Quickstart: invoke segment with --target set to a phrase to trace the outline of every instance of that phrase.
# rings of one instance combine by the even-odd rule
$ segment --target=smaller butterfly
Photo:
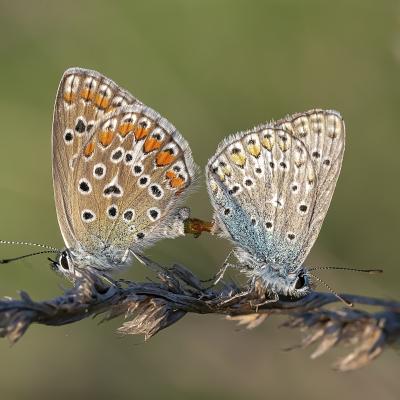
[[[174,238],[184,234],[184,221],[188,216],[188,208],[180,208],[198,172],[188,144],[174,126],[155,111],[143,104],[128,92],[106,77],[95,71],[79,68],[71,68],[66,71],[61,80],[55,102],[52,139],[53,182],[57,215],[61,232],[66,246],[53,266],[67,275],[81,269],[88,268],[97,271],[114,271],[131,264],[133,255],[140,255],[144,249],[164,238]]]
[[[311,285],[310,274],[303,264],[318,235],[329,206],[341,168],[345,146],[345,126],[341,116],[337,111],[316,109],[290,116],[276,122],[259,126],[251,130],[231,135],[219,145],[214,156],[209,160],[206,168],[207,186],[214,210],[215,230],[219,235],[232,241],[236,247],[234,251],[242,269],[253,281],[260,280],[267,291],[277,299],[279,295],[301,297],[309,292]]]

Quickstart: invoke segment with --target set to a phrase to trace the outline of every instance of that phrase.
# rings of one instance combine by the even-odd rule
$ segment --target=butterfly
[[[314,109],[292,115],[273,123],[264,124],[247,131],[231,135],[220,144],[206,166],[207,187],[214,210],[215,233],[230,240],[235,246],[234,253],[242,270],[253,282],[260,281],[265,289],[277,299],[279,295],[301,297],[310,291],[311,283],[310,274],[303,264],[318,235],[331,201],[341,168],[345,146],[345,125],[338,111]]]
[[[79,68],[67,69],[60,82],[55,102],[52,135],[52,157],[54,196],[58,221],[65,246],[54,265],[64,272],[87,268],[97,271],[114,271],[131,264],[133,255],[141,254],[144,249],[164,238],[174,238],[184,234],[183,220],[188,217],[188,209],[181,206],[197,174],[197,167],[188,144],[175,127],[159,114],[103,75],[95,71]]]

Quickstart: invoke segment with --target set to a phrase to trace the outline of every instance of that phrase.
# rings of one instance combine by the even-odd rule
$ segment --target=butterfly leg
[[[108,284],[112,287],[117,287],[115,288],[121,289],[121,283],[117,280],[112,279],[109,275],[103,272],[104,273],[102,273],[98,275],[101,280]]]
[[[263,306],[263,305],[271,303],[275,303],[275,302],[279,301],[279,296],[275,293],[273,293],[273,296],[275,297],[266,299],[265,300],[259,303],[255,302],[253,303],[251,300],[250,305],[255,308],[256,312],[258,312],[259,307]]]
[[[230,297],[219,304],[220,305],[225,305],[235,300],[246,297],[250,294],[252,293],[252,289],[250,289],[245,291],[237,293],[237,294],[231,297]]]
[[[223,265],[221,268],[214,277],[214,279],[213,286],[217,285],[223,278],[228,268],[236,269],[240,269],[239,268],[237,265],[226,262],[225,261]]]
[[[222,265],[222,266],[216,274],[211,278],[206,280],[202,280],[203,283],[210,282],[212,281],[211,287],[216,285],[223,279],[224,275],[228,268],[236,269],[240,269],[237,265],[229,263],[228,261],[231,256],[233,253],[233,251],[230,251],[228,255],[225,259]]]

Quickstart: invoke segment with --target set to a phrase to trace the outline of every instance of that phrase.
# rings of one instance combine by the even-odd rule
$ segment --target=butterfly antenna
[[[310,271],[321,270],[338,270],[356,272],[363,272],[371,274],[376,274],[383,273],[383,270],[381,269],[361,269],[357,268],[337,267],[312,267],[310,268],[306,268]]]
[[[350,302],[345,299],[341,296],[335,291],[324,281],[315,275],[311,273],[308,274],[311,276],[326,287],[332,294],[345,304],[350,307],[353,307],[353,303]]]
[[[45,250],[47,251],[43,251],[27,254],[28,255],[19,256],[14,258],[6,259],[0,259],[0,264],[5,264],[9,263],[22,259],[33,256],[43,254],[53,253],[57,253],[60,251],[58,250]]]
[[[59,249],[52,247],[47,245],[34,243],[30,242],[14,241],[10,241],[0,240],[0,244],[13,245],[22,245],[33,246],[48,249],[46,250],[51,250],[55,252],[59,252]]]

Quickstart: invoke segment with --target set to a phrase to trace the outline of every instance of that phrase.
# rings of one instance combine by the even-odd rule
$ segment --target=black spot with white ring
[[[314,151],[312,154],[313,157],[316,158],[320,158],[320,153],[318,151]]]
[[[64,135],[64,140],[67,145],[72,144],[73,140],[74,137],[73,132],[72,130],[66,130],[65,134]]]
[[[160,199],[162,198],[164,193],[163,192],[162,188],[160,186],[156,184],[152,184],[149,188],[149,193],[152,197],[156,199]]]
[[[132,151],[127,151],[125,155],[124,162],[127,165],[131,165],[133,161],[133,156]]]
[[[121,197],[123,193],[122,187],[117,184],[110,184],[105,187],[103,193],[105,197]]]
[[[131,222],[134,217],[134,210],[132,209],[128,209],[126,210],[125,210],[123,214],[123,218],[125,222]]]
[[[119,163],[122,159],[124,155],[124,149],[121,147],[119,147],[112,152],[111,157],[111,161],[114,163]]]
[[[151,221],[155,221],[160,218],[160,210],[156,208],[150,208],[147,213],[148,216]]]
[[[87,179],[83,178],[79,181],[78,185],[78,189],[81,194],[86,195],[90,194],[92,190],[91,184],[90,183]]]
[[[78,118],[75,127],[75,131],[80,134],[84,133],[86,129],[86,125],[84,120],[82,118]]]
[[[144,169],[143,165],[139,164],[135,164],[132,168],[133,175],[137,176],[141,175]]]
[[[229,191],[228,189],[228,194],[230,195],[234,195],[238,193],[240,190],[240,186],[236,185],[234,185]]]
[[[115,205],[111,205],[107,210],[107,215],[108,215],[110,219],[116,219],[118,216],[118,207]]]
[[[308,208],[307,205],[303,204],[302,203],[299,207],[299,209],[300,213],[304,214],[306,213]]]
[[[103,179],[106,174],[106,167],[104,164],[100,163],[99,163],[95,165],[93,169],[93,175],[95,179]]]
[[[81,216],[82,220],[87,223],[89,223],[95,220],[96,219],[96,215],[95,214],[92,210],[86,209],[82,211]]]
[[[138,186],[143,188],[149,185],[150,181],[150,177],[147,175],[143,175],[145,176],[140,177],[137,182],[138,182]]]

